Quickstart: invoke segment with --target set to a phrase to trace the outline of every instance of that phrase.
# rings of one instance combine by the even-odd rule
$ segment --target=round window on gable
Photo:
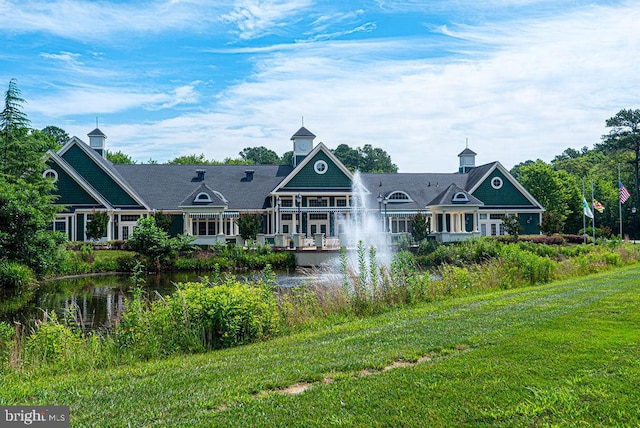
[[[58,179],[58,175],[56,171],[52,169],[49,169],[43,172],[43,176],[44,178],[52,180],[54,182],[56,182]]]
[[[503,180],[499,177],[495,177],[491,179],[491,185],[495,190],[500,189],[503,185]]]
[[[328,166],[326,162],[322,160],[319,160],[315,162],[314,167],[315,172],[319,174],[323,174],[327,172],[328,168]]]

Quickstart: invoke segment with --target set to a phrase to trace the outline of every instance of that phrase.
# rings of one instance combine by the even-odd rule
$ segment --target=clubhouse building
[[[281,247],[294,241],[296,247],[336,247],[345,231],[343,220],[355,215],[357,210],[366,210],[380,219],[380,232],[395,237],[411,234],[411,219],[417,215],[425,215],[430,221],[431,236],[441,242],[457,241],[479,236],[504,234],[502,216],[518,215],[524,234],[538,234],[544,207],[498,162],[475,166],[475,152],[467,148],[459,154],[459,171],[450,173],[354,173],[347,169],[323,143],[314,143],[315,135],[302,126],[291,138],[293,145],[293,165],[217,165],[113,164],[106,159],[106,135],[98,128],[88,134],[89,144],[74,136],[57,152],[48,152],[48,168],[43,174],[56,182],[58,198],[56,203],[64,207],[53,223],[54,230],[66,233],[71,241],[87,241],[86,227],[96,212],[107,212],[109,220],[105,240],[127,240],[140,217],[160,213],[171,216],[170,235],[185,233],[196,237],[195,243],[205,245],[240,240],[237,219],[243,215],[258,214],[261,220],[261,230],[257,242]],[[356,202],[356,193],[353,189],[354,180],[361,184],[357,194],[364,194],[364,206]]]

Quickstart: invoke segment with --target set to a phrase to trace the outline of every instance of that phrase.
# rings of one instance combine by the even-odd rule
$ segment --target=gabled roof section
[[[353,179],[353,175],[327,147],[323,143],[319,143],[296,167],[293,171],[272,190],[272,193],[288,189],[289,190],[322,189],[338,188],[343,189],[350,188]],[[324,162],[327,170],[319,173],[316,168],[317,162]]]
[[[246,180],[248,165],[182,165],[160,164],[117,164],[113,165],[133,188],[138,192],[144,195],[152,209],[169,211],[180,210],[180,206],[187,196],[193,193],[199,184],[205,183],[212,189],[219,189],[228,200],[228,210],[248,210],[267,207],[265,200],[273,188],[277,186],[293,169],[291,165],[253,165],[249,167],[254,171],[252,180]],[[198,170],[204,170],[203,181],[194,181]]]
[[[426,205],[431,206],[480,206],[484,205],[484,203],[454,183],[452,183],[441,193]]]
[[[295,138],[302,137],[309,137],[314,138],[317,136],[311,132],[303,126],[289,139],[294,140]]]
[[[466,174],[452,173],[362,173],[361,177],[365,185],[371,192],[366,205],[370,208],[378,208],[377,196],[381,195],[385,198],[399,191],[404,192],[410,197],[411,201],[395,201],[386,205],[389,212],[393,210],[408,211],[425,210],[429,203],[444,191],[450,184],[455,183],[458,187],[463,188],[467,179]]]
[[[97,203],[108,209],[113,209],[112,205],[88,182],[80,175],[76,171],[73,167],[66,162],[63,158],[53,151],[49,150],[46,155],[49,161],[54,163],[56,165],[63,171],[64,171],[69,178],[92,199]],[[64,204],[71,205],[73,202]],[[63,177],[59,177],[60,180]],[[59,193],[60,189],[58,189]]]
[[[219,192],[213,189],[203,182],[190,194],[184,199],[180,205],[181,208],[188,207],[214,207],[227,208],[228,202],[226,198]]]
[[[101,177],[96,179],[97,183],[92,183],[93,187],[101,190],[101,194],[114,206],[126,206],[137,205],[149,210],[149,206],[144,200],[127,182],[114,167],[114,164],[105,159],[83,141],[77,137],[74,136],[59,150],[57,154],[68,162],[86,181],[91,182],[91,178],[86,176],[92,167],[84,162],[75,165],[71,159],[66,159],[75,157],[81,152],[83,157],[86,158],[102,172]],[[117,189],[113,189],[113,184],[115,184],[127,197],[117,195]],[[103,182],[106,176],[106,181],[111,181],[114,183]],[[110,199],[121,199],[118,201],[113,201]]]
[[[534,208],[544,210],[544,207],[514,178],[506,168],[496,161],[492,163],[480,166],[471,171],[468,175],[468,179],[466,187],[466,191],[473,195],[478,191],[482,192],[487,186],[486,182],[496,175],[508,182],[510,187],[515,191],[521,195],[519,196]],[[486,205],[491,205],[485,195],[480,196]],[[513,194],[509,199],[514,200]]]
[[[487,176],[496,166],[497,162],[494,162],[476,167],[468,172],[467,181],[465,186],[465,190],[471,193],[476,189],[480,182],[484,180]]]

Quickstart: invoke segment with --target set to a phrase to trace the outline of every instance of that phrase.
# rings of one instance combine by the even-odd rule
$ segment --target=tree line
[[[281,157],[274,151],[263,146],[257,147],[248,147],[239,152],[239,158],[226,158],[222,161],[206,158],[204,154],[182,155],[168,161],[165,164],[201,165],[292,165],[293,151],[287,151]],[[359,170],[363,172],[382,173],[397,173],[398,169],[397,165],[393,163],[389,154],[382,149],[366,144],[362,147],[353,148],[345,144],[341,144],[331,152],[351,171]],[[133,164],[137,163],[132,158],[121,151],[107,153],[107,159],[116,164]],[[159,163],[151,159],[144,163],[155,164]]]
[[[566,149],[549,163],[539,160],[529,160],[516,165],[511,171],[515,178],[546,208],[541,226],[544,233],[583,233],[583,196],[595,217],[596,233],[604,237],[620,234],[620,214],[622,214],[623,234],[632,237],[638,237],[640,231],[637,220],[638,197],[638,171],[640,160],[640,109],[622,109],[615,115],[604,122],[609,131],[591,149],[586,146],[579,150],[571,148]],[[618,172],[620,168],[620,182],[630,192],[631,197],[620,207]],[[590,218],[586,218],[587,229],[590,229],[592,222]],[[591,229],[586,231],[591,236]]]

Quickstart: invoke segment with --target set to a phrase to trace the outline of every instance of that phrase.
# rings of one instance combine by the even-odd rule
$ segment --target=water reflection
[[[72,313],[75,322],[85,330],[111,328],[117,319],[120,319],[125,308],[125,302],[132,297],[129,289],[131,285],[130,276],[114,275],[101,275],[53,280],[43,283],[30,301],[19,308],[13,308],[0,315],[0,320],[17,321],[23,324],[31,324],[34,320],[43,318],[44,312],[50,313],[55,312],[60,320]],[[201,280],[202,274],[197,273],[152,274],[146,277],[144,288],[149,299],[153,300],[171,294],[175,289],[176,283]],[[277,273],[276,280],[281,287],[290,287],[298,285],[308,277],[301,274]],[[252,280],[261,278],[260,273],[240,275],[238,280]]]

